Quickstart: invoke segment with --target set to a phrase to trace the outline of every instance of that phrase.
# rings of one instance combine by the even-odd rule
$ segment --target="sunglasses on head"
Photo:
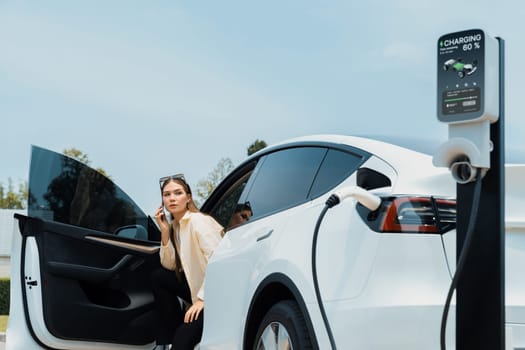
[[[172,179],[174,180],[179,179],[185,182],[186,184],[186,180],[185,179],[184,174],[180,173],[174,175],[161,177],[159,180],[159,184],[161,189],[163,188],[164,184],[168,181]]]

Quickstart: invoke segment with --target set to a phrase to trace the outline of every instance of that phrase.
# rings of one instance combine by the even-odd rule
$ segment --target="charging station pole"
[[[476,349],[481,350],[505,350],[505,270],[504,266],[505,258],[505,243],[504,180],[505,176],[504,137],[504,43],[503,39],[498,39],[499,49],[499,117],[497,122],[490,124],[490,132],[493,149],[490,153],[490,168],[482,180],[482,190],[473,239],[467,259],[456,289],[456,350]],[[457,184],[457,257],[461,252],[467,230],[473,194],[474,182],[466,184]]]
[[[456,350],[505,350],[505,196],[504,117],[504,40],[486,35],[480,28],[443,35],[439,38],[437,48],[438,66],[437,115],[439,120],[449,124],[449,140],[438,148],[433,159],[434,165],[448,167],[457,183],[457,204],[456,253],[458,266],[453,281],[456,281]],[[479,198],[479,204],[474,223],[470,222],[474,201]]]

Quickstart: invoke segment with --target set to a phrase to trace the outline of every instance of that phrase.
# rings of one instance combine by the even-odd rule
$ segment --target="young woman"
[[[192,349],[200,341],[203,329],[204,287],[205,274],[208,261],[214,250],[219,243],[224,232],[223,227],[215,221],[212,217],[199,212],[193,201],[190,187],[182,174],[160,178],[160,184],[163,204],[155,211],[155,219],[161,231],[161,237],[160,260],[162,268],[153,273],[152,280],[156,306],[157,326],[157,349],[168,349],[168,344],[172,344],[172,349]],[[179,300],[183,300],[188,307],[184,311]]]

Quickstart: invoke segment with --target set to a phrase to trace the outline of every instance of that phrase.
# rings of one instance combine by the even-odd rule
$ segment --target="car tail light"
[[[412,196],[399,196],[384,198],[381,206],[378,210],[371,212],[358,204],[358,211],[370,228],[377,232],[392,233],[415,233],[442,234],[455,228],[456,224],[456,201],[452,199],[430,197]]]

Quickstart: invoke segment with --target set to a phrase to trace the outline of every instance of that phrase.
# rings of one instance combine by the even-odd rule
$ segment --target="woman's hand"
[[[184,323],[188,323],[192,322],[198,318],[200,314],[204,307],[204,301],[199,299],[199,300],[194,303],[187,311],[184,318]]]

